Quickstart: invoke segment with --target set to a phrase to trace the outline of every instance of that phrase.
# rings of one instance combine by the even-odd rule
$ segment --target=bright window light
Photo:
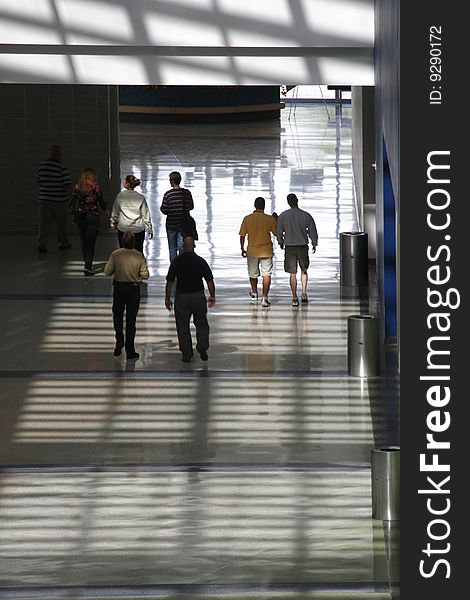
[[[147,74],[144,61],[137,57],[115,56],[100,56],[84,55],[80,56],[76,55],[72,59],[79,81],[83,82],[101,84],[119,84],[124,82],[137,85],[142,84],[147,84],[149,76]]]
[[[171,59],[160,59],[158,66],[162,81],[168,85],[181,85],[182,82],[191,82],[191,85],[234,85],[239,83],[231,71],[230,64],[230,58],[226,57],[187,57],[181,58],[175,57]]]
[[[368,63],[357,61],[332,58],[318,58],[318,66],[320,74],[320,79],[322,79],[331,85],[344,83],[345,73],[348,73],[348,80],[353,81],[355,85],[370,86],[374,86],[374,70],[373,65]]]
[[[39,23],[35,24],[24,23],[0,15],[0,38],[3,44],[59,44],[64,41],[58,29],[52,27],[48,24]],[[4,8],[0,3],[0,11]]]
[[[164,46],[176,44],[178,46],[223,46],[225,42],[221,26],[212,25],[206,22],[182,18],[180,15],[176,16],[157,14],[148,11],[144,16],[144,21],[148,39],[150,44],[162,45]],[[175,34],[177,37],[177,44],[175,40]]]
[[[290,82],[294,76],[296,81],[305,82],[310,78],[306,59],[302,57],[235,57],[234,60],[237,71],[240,73],[241,83],[246,85],[267,84],[275,84],[281,81]]]
[[[129,42],[138,43],[132,20],[132,14],[123,5],[97,0],[88,0],[84,3],[83,0],[54,0],[63,27],[68,28],[73,31],[81,31],[86,34],[101,36],[103,40],[107,40],[111,31],[113,37],[118,36],[122,39],[122,42]],[[71,39],[66,40],[70,43],[74,43],[73,35]]]
[[[2,15],[14,17],[18,19],[30,20],[32,14],[36,22],[53,25],[55,20],[55,17],[52,4],[50,0],[21,0],[21,3],[16,0],[1,0],[0,7]],[[6,43],[3,38],[2,39],[2,43]]]
[[[286,29],[283,35],[271,35],[260,33],[255,34],[251,32],[230,27],[227,32],[227,36],[230,47],[236,47],[300,47],[300,42],[292,38],[292,34],[290,30]]]
[[[313,39],[319,33],[331,36],[334,46],[351,45],[351,41],[361,42],[361,45],[373,46],[374,40],[374,0],[299,0],[307,24],[312,31]]]
[[[175,6],[179,9],[181,8],[185,8],[191,11],[198,11],[203,18],[205,12],[209,11],[213,11],[214,7],[214,0],[171,0],[171,5]],[[160,8],[161,0],[151,0],[145,4],[152,10],[158,11]],[[155,6],[153,10],[152,4]]]
[[[68,83],[74,80],[68,57],[57,55],[43,55],[9,54],[0,54],[0,70],[3,71],[2,76],[4,83],[22,83],[46,80],[50,83]]]
[[[217,6],[224,17],[223,22],[226,22],[232,15],[245,20],[250,27],[257,21],[257,29],[262,28],[263,23],[274,24],[287,28],[291,27],[294,22],[289,0],[258,0],[255,2],[240,2],[232,0],[217,0]],[[256,34],[252,35],[256,40]]]

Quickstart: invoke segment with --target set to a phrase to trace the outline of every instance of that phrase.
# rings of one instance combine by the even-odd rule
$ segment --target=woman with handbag
[[[94,274],[92,269],[96,240],[99,232],[100,222],[99,207],[107,213],[107,206],[104,200],[103,195],[97,183],[97,176],[95,172],[92,168],[85,168],[82,173],[79,181],[75,185],[72,192],[72,205],[75,205],[74,221],[76,224],[79,232],[84,263],[84,276],[91,276]]]
[[[124,190],[119,193],[116,197],[113,206],[110,219],[110,227],[118,230],[118,238],[119,246],[123,248],[122,238],[125,231],[130,231],[134,234],[135,244],[134,248],[142,253],[146,230],[150,240],[153,236],[153,230],[149,208],[144,196],[134,189],[141,184],[140,179],[132,175],[127,175],[124,182]]]

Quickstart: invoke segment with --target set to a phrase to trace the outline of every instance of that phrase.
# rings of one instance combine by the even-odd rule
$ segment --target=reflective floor
[[[112,285],[101,269],[118,241],[105,222],[96,248],[94,278],[83,278],[78,238],[72,228],[72,250],[59,252],[52,243],[48,254],[37,256],[35,235],[3,236],[0,240],[4,275],[0,303],[0,324],[2,331],[0,454],[0,598],[48,598],[283,599],[391,599],[398,577],[398,523],[371,519],[370,453],[373,446],[398,444],[398,383],[395,352],[381,347],[381,376],[363,379],[347,375],[347,315],[379,313],[373,267],[368,290],[341,289],[339,282],[339,232],[358,229],[351,162],[350,107],[336,110],[313,104],[284,109],[281,122],[238,125],[121,125],[122,174],[134,173],[142,179],[141,189],[151,208],[156,236],[144,246],[151,272],[137,320],[137,362],[115,357],[111,310]],[[172,169],[180,171],[192,192],[200,239],[195,250],[212,265],[218,302],[210,312],[211,339],[208,362],[181,363],[173,316],[163,306],[168,257],[164,218],[158,209]],[[319,247],[311,261],[308,304],[293,308],[281,250],[276,247],[270,309],[250,304],[246,261],[240,257],[238,232],[242,217],[252,211],[255,196],[265,196],[268,212],[285,210],[287,193],[297,192],[300,207],[313,213],[319,233]]]

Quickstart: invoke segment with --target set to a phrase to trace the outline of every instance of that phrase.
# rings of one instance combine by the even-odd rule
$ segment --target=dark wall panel
[[[8,181],[9,185],[0,189],[0,204],[2,212],[0,232],[31,232],[37,230],[37,184],[35,176],[39,163],[49,156],[51,145],[58,144],[62,150],[63,160],[75,182],[84,168],[91,167],[97,172],[100,184],[106,197],[110,202],[120,188],[117,104],[117,88],[111,86],[75,85],[6,84],[0,84],[0,175],[3,181]]]

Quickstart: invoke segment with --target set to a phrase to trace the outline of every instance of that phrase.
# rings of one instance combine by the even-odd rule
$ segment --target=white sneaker
[[[252,303],[256,303],[258,300],[258,294],[253,292],[250,292],[250,296]]]
[[[271,306],[271,302],[267,299],[269,298],[264,297],[262,300],[262,302],[261,306],[263,307],[267,307]]]

